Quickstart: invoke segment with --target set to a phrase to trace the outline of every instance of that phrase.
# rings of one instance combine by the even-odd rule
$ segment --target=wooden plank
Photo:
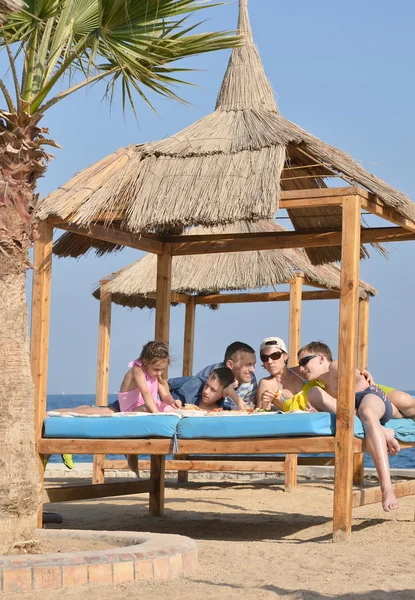
[[[171,464],[180,464],[184,463],[187,459],[187,455],[176,455],[174,460],[170,461],[166,460],[165,467],[167,471],[167,469],[172,470]],[[186,469],[177,468],[178,472],[177,477],[177,482],[180,484],[184,484],[188,483],[188,472],[189,468]]]
[[[185,312],[184,345],[182,373],[183,376],[191,376],[193,372],[194,341],[196,307],[195,296],[189,296],[189,303],[186,305]]]
[[[73,501],[114,496],[118,496],[148,492],[152,493],[154,489],[154,482],[150,479],[142,481],[127,481],[111,483],[85,485],[77,486],[68,486],[52,488],[48,488],[44,490],[43,498],[43,502],[50,503]]]
[[[64,453],[81,454],[167,454],[172,452],[174,442],[170,439],[104,439],[44,438],[39,441],[39,451],[43,454],[60,454]]]
[[[232,252],[292,248],[302,248],[337,246],[341,245],[341,231],[326,230],[310,230],[299,233],[295,231],[251,233],[247,234],[214,234],[203,236],[196,236],[186,235],[184,241],[184,236],[172,236],[169,240],[172,244],[172,256]],[[415,240],[415,233],[409,231],[402,227],[380,227],[376,228],[361,228],[361,244],[372,243],[407,241]]]
[[[49,336],[50,324],[50,301],[52,266],[53,227],[49,224],[44,222],[38,222],[38,238],[34,244],[32,300],[31,329],[31,368],[34,387],[35,415],[35,435],[37,447],[37,464],[41,489],[42,491],[44,483],[44,475],[43,456],[39,449],[38,442],[42,436],[43,424],[46,414]],[[38,527],[42,526],[43,508],[41,504],[38,511]]]
[[[370,199],[362,199],[362,208],[373,214],[400,226],[412,232],[415,232],[415,223],[407,219],[391,208],[386,206],[378,197],[371,195]]]
[[[289,317],[289,366],[293,367],[298,364],[298,360],[297,355],[300,348],[301,317],[302,297],[302,293],[303,277],[297,276],[290,281],[290,294]],[[321,295],[321,291],[316,293]]]
[[[261,438],[239,439],[214,439],[190,440],[178,439],[179,454],[276,454],[297,453],[334,452],[334,437],[329,436],[325,437],[303,437],[281,438]]]
[[[119,245],[157,254],[161,254],[163,250],[163,241],[161,237],[153,234],[134,234],[119,230],[115,225],[104,227],[103,225],[91,224],[88,228],[84,228],[72,223],[67,223],[54,219],[49,219],[48,222],[56,225],[54,227],[90,238],[97,239]]]
[[[287,454],[285,458],[284,464],[285,478],[285,491],[290,493],[296,490],[297,484],[297,476],[298,454]]]
[[[380,486],[370,487],[362,489],[354,490],[352,496],[353,508],[382,501],[382,494]],[[395,495],[397,498],[415,494],[415,480],[409,480],[393,483],[392,485]]]
[[[235,460],[235,457],[215,456],[215,455],[202,458],[194,457],[179,459],[178,454],[174,460],[166,460],[165,466],[166,470],[179,471],[183,469],[198,470],[198,466],[205,462],[218,464],[223,464],[222,471],[226,471],[226,464]],[[286,459],[281,456],[277,456],[271,459],[265,456],[256,456],[254,461],[250,456],[238,456],[237,463],[254,462],[259,464],[254,470],[260,472],[268,470],[277,472],[284,471],[283,463]],[[330,466],[334,465],[334,457],[303,457],[299,456],[297,461],[298,465],[305,466]],[[129,468],[126,460],[116,460],[106,459],[104,465],[104,469],[123,470],[128,470]],[[140,471],[145,471],[150,469],[150,460],[139,460],[139,467]],[[360,456],[357,452],[353,457]]]
[[[355,453],[353,456],[353,485],[359,486],[363,486],[364,482],[364,453]]]
[[[294,197],[291,198],[281,199],[279,205],[279,209],[283,209],[287,210],[292,209],[315,208],[331,206],[341,206],[342,202],[342,196],[338,196],[336,197],[328,197],[306,198],[302,198],[298,199]],[[304,179],[304,176],[300,176],[293,178],[284,178],[284,182],[290,179]],[[310,177],[314,178],[316,175]]]
[[[155,486],[150,493],[149,506],[149,516],[155,516],[162,517],[164,514],[165,466],[165,456],[156,456],[151,456],[150,477]]]
[[[339,334],[337,411],[336,422],[335,449],[334,509],[333,526],[333,542],[345,541],[351,536],[352,502],[353,461],[355,380],[357,336],[359,280],[360,244],[360,197],[351,197],[343,200],[341,274],[340,305]]]
[[[290,292],[260,292],[258,293],[244,293],[222,294],[212,294],[205,296],[195,296],[195,302],[197,305],[202,304],[222,304],[245,303],[290,301]],[[340,293],[336,291],[326,290],[315,290],[311,291],[302,291],[302,300],[324,300],[339,299]]]
[[[359,300],[358,339],[358,369],[361,370],[367,369],[368,359],[368,348],[369,326],[369,297]]]
[[[339,197],[342,203],[343,197],[358,196],[362,198],[370,198],[370,192],[358,186],[342,186],[344,187],[330,188],[300,189],[296,190],[281,191],[280,200],[297,199],[297,200],[304,199],[310,199],[319,198],[323,199]]]
[[[97,375],[96,378],[96,406],[108,406],[108,387],[110,347],[111,312],[112,299],[108,289],[110,282],[104,279],[100,283],[100,305],[99,320],[98,343]],[[104,462],[105,458],[105,454],[95,454],[93,457],[93,464],[92,483],[97,484],[103,484],[105,479]]]

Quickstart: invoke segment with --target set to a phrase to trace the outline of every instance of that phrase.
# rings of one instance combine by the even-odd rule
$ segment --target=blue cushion
[[[395,430],[395,437],[399,440],[403,442],[415,442],[415,421],[409,418],[404,418],[402,419],[392,419],[387,422],[385,426],[388,428],[391,428]],[[355,425],[355,436],[362,438],[364,437],[364,432],[359,419],[360,427],[357,431]]]
[[[51,438],[94,438],[98,439],[149,438],[159,437],[164,438],[173,438],[177,423],[181,418],[177,415],[147,415],[145,416],[88,417],[47,417],[44,422],[44,437]]]
[[[240,416],[201,417],[183,418],[177,425],[178,438],[187,439],[228,438],[282,437],[303,436],[330,436],[335,434],[335,415],[327,413],[306,413],[282,414],[275,413],[267,415],[262,414],[258,415]],[[363,431],[360,420],[355,417],[355,427],[357,431]]]

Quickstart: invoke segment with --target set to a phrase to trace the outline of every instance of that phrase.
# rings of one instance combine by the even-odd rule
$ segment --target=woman
[[[273,406],[279,410],[283,410],[283,405],[284,401],[293,397],[301,391],[306,382],[301,375],[299,366],[291,368],[287,366],[288,358],[287,348],[283,340],[277,337],[268,337],[263,340],[260,346],[260,357],[264,367],[268,371],[269,376],[262,379],[258,384],[256,407],[268,410]]]

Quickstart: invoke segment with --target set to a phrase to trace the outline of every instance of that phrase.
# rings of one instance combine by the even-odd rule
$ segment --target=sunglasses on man
[[[274,361],[279,360],[284,353],[281,351],[277,351],[270,354],[271,355],[266,355],[260,354],[260,358],[263,363],[265,363],[269,361],[270,359]]]
[[[309,361],[318,356],[318,354],[314,354],[316,355],[310,355],[302,358],[298,361],[298,365],[301,367],[305,367],[308,363]]]

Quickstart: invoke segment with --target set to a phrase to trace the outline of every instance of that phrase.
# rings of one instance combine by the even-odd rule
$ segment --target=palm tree
[[[39,500],[39,494],[33,425],[34,421],[34,404],[30,369],[25,294],[25,275],[29,265],[28,250],[36,233],[36,226],[32,221],[32,214],[38,198],[35,192],[38,178],[45,174],[50,157],[45,147],[58,146],[41,122],[48,109],[78,90],[100,80],[106,80],[106,92],[111,99],[115,89],[121,89],[124,110],[126,103],[134,109],[136,93],[149,104],[145,88],[171,98],[178,98],[171,87],[182,82],[175,74],[183,70],[170,65],[178,59],[234,46],[238,43],[238,38],[227,33],[195,33],[186,20],[189,14],[212,4],[195,0],[25,0],[25,8],[7,15],[7,10],[21,7],[20,0],[0,0],[0,10],[3,20],[0,30],[0,45],[7,54],[10,65],[8,80],[0,79],[0,87],[5,105],[0,111],[0,381],[0,555],[15,543],[33,537]],[[67,87],[56,93],[57,84]]]

